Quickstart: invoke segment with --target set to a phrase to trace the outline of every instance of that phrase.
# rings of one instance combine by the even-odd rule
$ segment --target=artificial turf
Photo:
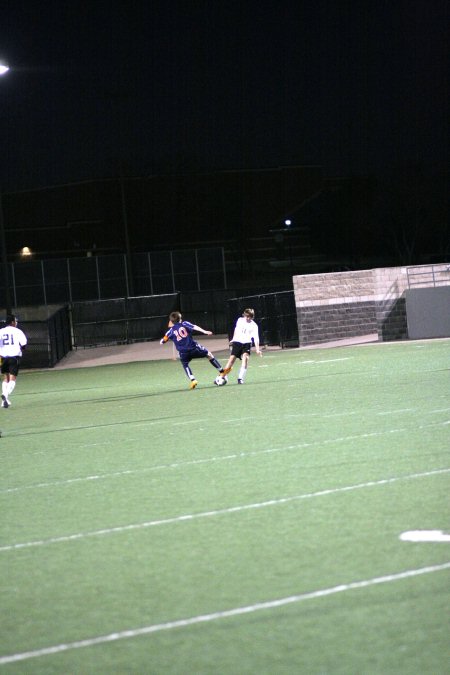
[[[450,339],[308,350],[287,350],[252,356],[245,386],[236,386],[237,366],[224,387],[213,386],[215,371],[204,359],[192,364],[200,386],[192,392],[178,362],[159,361],[67,370],[20,373],[10,409],[1,411],[0,550],[2,609],[0,668],[6,673],[276,674],[447,673],[450,542],[401,542],[400,533],[411,530],[450,530],[448,492],[450,469]]]

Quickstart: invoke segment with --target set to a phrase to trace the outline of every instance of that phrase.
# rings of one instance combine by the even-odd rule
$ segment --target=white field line
[[[184,628],[200,624],[206,624],[214,621],[246,615],[265,610],[272,610],[310,600],[314,600],[350,591],[363,589],[382,584],[394,582],[450,569],[450,562],[414,569],[364,580],[341,584],[336,586],[281,598],[192,617],[121,631],[77,641],[64,643],[31,651],[17,653],[0,657],[0,665],[27,660],[34,658],[62,653],[71,650],[87,648],[101,644],[105,644],[171,630]]]
[[[329,359],[311,360],[307,360],[295,362],[298,364],[296,365],[311,364],[317,364],[334,362],[345,361],[355,357],[342,357],[340,358]]]
[[[284,415],[270,418],[282,421],[286,419],[297,418],[313,418],[328,419],[338,417],[348,417],[357,415],[360,416],[366,413],[368,409],[359,410],[343,411],[329,414],[306,412],[288,413]],[[233,418],[222,420],[223,425],[231,423],[235,424],[251,422],[255,422],[259,420],[266,421],[266,417],[260,418],[252,416],[246,417]],[[394,409],[386,411],[373,412],[376,416],[392,415],[409,412],[414,412],[418,410],[417,408],[409,408],[405,409]],[[450,412],[450,407],[438,409],[428,411],[420,411],[422,415],[430,415],[438,413]],[[388,431],[380,433],[390,433]],[[179,423],[184,425],[184,422]],[[439,422],[435,424],[441,424]]]
[[[176,469],[204,464],[256,457],[275,453],[286,452],[299,449],[378,437],[386,434],[403,433],[412,429],[400,428],[355,435],[346,436],[265,449],[246,452],[240,452],[222,456],[215,456],[192,460],[176,462],[135,469],[127,469],[110,473],[89,475],[56,481],[50,481],[27,485],[0,489],[0,494],[8,494],[21,492],[27,490],[54,487],[69,486],[77,483],[101,480],[161,470]],[[449,425],[450,421],[417,426],[418,429]],[[224,423],[229,423],[238,420],[225,420]],[[254,421],[255,418],[245,418]],[[292,417],[297,415],[289,415],[286,417]]]
[[[199,519],[226,515],[275,506],[318,497],[326,496],[395,483],[401,481],[433,476],[450,472],[450,468],[443,468],[426,472],[394,477],[336,488],[331,488],[315,492],[273,499],[262,502],[241,505],[209,511],[190,514],[185,514],[173,517],[143,522],[86,532],[82,532],[50,538],[0,546],[0,553],[32,547],[40,547],[63,542],[70,542],[87,538],[140,530],[151,527],[175,524]]]
[[[128,424],[133,430],[142,427],[151,427],[160,424],[166,424],[168,420],[164,419],[141,420],[129,421]],[[201,422],[207,423],[209,418],[197,419],[190,419],[173,423],[176,426],[190,425]],[[321,417],[325,419],[334,415],[324,415],[320,413],[313,413],[301,412],[294,415],[289,415],[289,417]],[[52,428],[46,431],[53,432],[75,431],[87,428],[76,426],[65,426],[57,428]],[[232,422],[237,424],[245,422],[249,420],[253,422],[257,420],[256,416],[250,417],[241,417],[228,420],[222,420],[222,423]],[[78,447],[84,448],[105,445],[110,445],[111,441],[101,441],[103,442],[84,444]],[[427,415],[439,412],[447,412],[450,408],[441,409],[421,413]],[[302,401],[304,397],[289,397],[287,403],[301,399]],[[23,432],[18,434],[14,433],[9,437],[11,438],[22,435]],[[342,415],[352,415],[356,413],[353,411],[346,413],[342,413]],[[94,430],[100,427],[92,424],[89,428]],[[103,426],[113,427],[115,424],[108,424]],[[364,414],[368,410],[362,410],[359,414]],[[391,413],[401,412],[394,409]],[[123,421],[117,423],[122,425]],[[298,386],[289,384],[288,386]],[[387,410],[385,414],[390,414]],[[27,434],[30,430],[25,430]],[[375,413],[379,415],[384,413]],[[132,441],[137,439],[128,439]],[[415,408],[410,409],[415,411]]]
[[[203,419],[199,418],[194,418],[196,419],[187,420],[179,422],[173,422],[172,421],[171,426],[176,426],[189,425],[201,423],[208,423],[209,420],[206,418]]]
[[[402,541],[424,543],[430,542],[437,543],[450,543],[450,533],[445,533],[441,530],[414,530],[412,531],[406,531],[402,533],[398,538]]]
[[[388,415],[394,415],[399,413],[408,412],[412,412],[416,409],[414,408],[408,408],[404,409],[400,409],[383,412],[378,412],[375,414],[381,416]]]

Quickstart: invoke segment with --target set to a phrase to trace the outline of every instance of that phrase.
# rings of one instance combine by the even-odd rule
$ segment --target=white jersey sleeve
[[[238,342],[243,344],[250,343],[253,337],[255,345],[259,346],[259,332],[257,324],[253,321],[249,322],[243,317],[240,317],[237,321],[235,327],[232,339],[233,342]]]

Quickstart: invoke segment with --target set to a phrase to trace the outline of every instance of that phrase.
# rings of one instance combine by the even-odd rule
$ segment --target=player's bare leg
[[[239,371],[238,378],[238,384],[244,384],[245,377],[247,372],[249,357],[248,353],[244,353],[242,357],[242,363]]]

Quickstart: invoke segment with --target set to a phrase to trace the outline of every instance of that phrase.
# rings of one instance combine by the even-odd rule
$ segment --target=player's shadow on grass
[[[345,371],[339,372],[315,374],[302,374],[295,377],[291,376],[275,380],[271,379],[247,382],[241,387],[235,382],[230,382],[224,387],[218,387],[212,384],[202,385],[201,382],[194,392],[186,388],[169,389],[150,392],[143,392],[124,396],[119,394],[108,396],[76,399],[52,402],[52,406],[75,404],[83,404],[104,403],[122,401],[129,401],[164,395],[170,395],[183,393],[190,396],[197,396],[200,392],[213,389],[228,390],[238,385],[240,390],[246,387],[255,387],[269,384],[272,385],[286,382],[291,384],[296,381],[300,383],[310,379],[328,378],[342,376],[349,376],[356,377],[362,374],[368,375],[366,371],[361,371],[349,373]],[[100,388],[98,387],[93,387],[74,390],[63,390],[52,392],[56,394],[69,391],[87,391]],[[28,392],[22,396],[38,396],[42,399],[42,391],[37,392]],[[48,401],[41,404],[46,408],[48,405]],[[39,402],[37,402],[35,407],[39,407]]]
[[[52,402],[52,406],[64,405],[82,403],[104,403],[146,398],[151,397],[169,394],[177,394],[184,393],[193,395],[191,391],[187,389],[173,389],[171,390],[167,390],[137,393],[125,396],[121,395],[108,396],[76,399]],[[42,392],[28,392],[22,395],[23,397],[28,396],[38,396],[42,399]],[[42,403],[42,407],[48,407],[48,401]],[[58,394],[62,391],[56,391],[51,394]],[[39,401],[34,405],[39,408]],[[85,387],[81,391],[89,391]],[[75,390],[65,390],[73,392]]]
[[[163,416],[165,417],[160,416],[153,418],[149,418],[130,420],[128,419],[109,423],[74,426],[66,426],[58,428],[45,428],[14,432],[3,432],[3,436],[11,437],[24,436],[32,436],[42,434],[46,434],[78,431],[92,429],[90,430],[124,426],[130,426],[136,424],[141,424],[171,420],[175,419],[179,420],[181,415],[177,415]]]

